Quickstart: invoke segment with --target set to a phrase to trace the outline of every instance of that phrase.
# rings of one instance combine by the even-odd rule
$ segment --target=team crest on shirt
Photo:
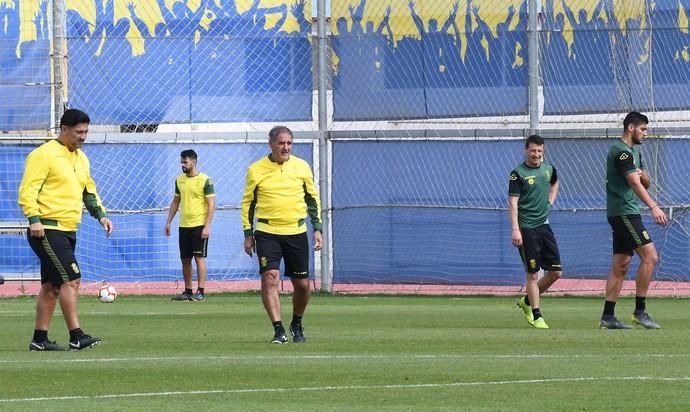
[[[535,182],[535,181],[533,177],[530,177],[527,181],[529,185],[533,185]]]
[[[534,259],[530,259],[529,261],[529,265],[531,269],[535,269],[536,267],[536,260]]]
[[[647,231],[645,230],[644,229],[642,233],[645,240],[650,240],[650,237]]]
[[[625,152],[620,155],[619,160],[623,161],[629,159],[629,154]]]
[[[71,265],[71,267],[73,271],[75,274],[79,274],[80,273],[79,268],[76,262],[73,262]]]

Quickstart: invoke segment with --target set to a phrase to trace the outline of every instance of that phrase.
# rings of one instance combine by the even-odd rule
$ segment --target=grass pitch
[[[79,352],[28,353],[33,326],[35,298],[0,299],[0,410],[127,410],[160,411],[178,410],[307,411],[451,411],[472,410],[495,411],[610,411],[615,410],[690,411],[690,299],[649,299],[649,312],[663,325],[663,330],[600,330],[597,326],[603,303],[601,298],[543,298],[542,309],[551,330],[530,329],[516,305],[516,298],[392,296],[314,296],[304,321],[307,344],[270,345],[272,330],[257,294],[209,295],[206,302],[172,302],[166,296],[120,296],[115,304],[101,304],[95,298],[83,297],[79,303],[83,330],[103,338],[101,346]],[[49,337],[66,346],[68,334],[59,311],[55,312]],[[623,298],[618,304],[617,315],[628,322],[635,301]],[[289,295],[281,298],[286,327],[291,316]]]

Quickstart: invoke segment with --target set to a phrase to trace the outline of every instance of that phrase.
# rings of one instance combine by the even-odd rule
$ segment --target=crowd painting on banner
[[[65,31],[67,38],[67,94],[70,105],[89,111],[95,123],[108,124],[311,120],[312,111],[312,47],[310,40],[312,0],[66,0]],[[394,1],[340,0],[331,3],[334,82],[334,113],[336,120],[431,118],[525,114],[527,110],[527,0],[478,0]],[[633,108],[640,110],[676,110],[690,105],[690,36],[688,28],[689,0],[541,0],[540,21],[541,68],[545,114],[620,112]],[[45,129],[50,125],[50,19],[52,0],[0,0],[0,98],[0,130]]]
[[[361,0],[344,0],[333,4],[334,24],[335,115],[337,119],[433,118],[522,114],[527,111],[527,0],[455,0],[386,2]],[[541,0],[540,26],[541,70],[544,92],[544,110],[546,114],[621,112],[631,108],[642,110],[675,110],[690,105],[687,82],[690,72],[688,21],[690,0]]]

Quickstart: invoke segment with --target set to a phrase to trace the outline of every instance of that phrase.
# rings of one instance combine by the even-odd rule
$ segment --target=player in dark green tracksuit
[[[631,112],[624,118],[624,131],[622,137],[611,145],[607,157],[607,169],[606,184],[608,220],[613,232],[613,255],[611,269],[608,276],[606,287],[606,298],[600,326],[607,329],[628,329],[632,327],[619,321],[615,316],[614,309],[633,255],[637,253],[641,259],[636,278],[636,304],[632,322],[649,329],[657,329],[661,326],[651,319],[646,310],[646,296],[658,258],[656,249],[641,220],[639,200],[643,201],[649,208],[656,223],[663,226],[667,224],[667,217],[658,205],[651,197],[641,182],[641,175],[645,173],[639,146],[647,135],[648,118],[637,112]]]
[[[509,186],[509,206],[512,229],[512,244],[518,248],[525,267],[527,296],[520,299],[517,304],[524,312],[527,322],[535,328],[544,329],[548,327],[540,312],[540,294],[547,290],[561,275],[561,264],[558,246],[548,220],[549,211],[556,198],[559,186],[556,168],[547,162],[543,161],[544,139],[537,135],[528,136],[525,145],[525,161],[511,172]],[[548,272],[540,280],[537,273],[542,269]]]

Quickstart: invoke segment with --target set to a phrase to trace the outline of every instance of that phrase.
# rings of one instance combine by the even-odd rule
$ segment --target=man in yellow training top
[[[60,133],[57,139],[46,142],[31,152],[26,159],[23,177],[19,187],[19,204],[29,221],[28,242],[41,263],[41,287],[37,303],[34,335],[29,347],[29,351],[58,351],[67,349],[48,339],[48,329],[58,299],[69,333],[69,349],[79,350],[95,346],[101,342],[101,338],[91,336],[82,331],[78,317],[77,305],[81,274],[74,254],[77,228],[81,221],[83,204],[92,216],[98,220],[109,237],[113,228],[96,190],[96,186],[90,174],[90,161],[80,149],[87,138],[90,117],[85,113],[73,108],[64,112],[60,122]]]
[[[314,184],[312,171],[307,162],[292,155],[293,134],[288,127],[276,126],[269,133],[270,154],[251,165],[247,170],[245,191],[242,201],[242,221],[245,239],[244,250],[250,257],[254,251],[258,256],[261,279],[263,304],[274,327],[274,336],[270,343],[282,344],[288,341],[281,319],[281,310],[278,290],[280,278],[279,270],[281,258],[285,260],[285,276],[290,278],[294,288],[293,301],[293,316],[289,329],[295,343],[306,342],[301,323],[310,297],[309,276],[309,248],[305,218],[308,213],[314,230],[314,250],[321,250],[322,242],[319,198]],[[254,216],[258,221],[253,232]]]
[[[179,207],[180,211],[179,238],[179,245],[185,289],[183,293],[172,298],[177,301],[203,301],[205,297],[205,286],[207,271],[206,261],[208,244],[215,207],[215,193],[213,181],[210,177],[197,170],[197,155],[193,149],[181,151],[181,165],[183,173],[176,178],[175,185],[175,194],[171,203],[167,220],[164,230],[166,236],[170,236],[170,226]],[[197,269],[197,293],[192,293],[193,282],[192,275],[193,271],[192,262],[193,256]]]

